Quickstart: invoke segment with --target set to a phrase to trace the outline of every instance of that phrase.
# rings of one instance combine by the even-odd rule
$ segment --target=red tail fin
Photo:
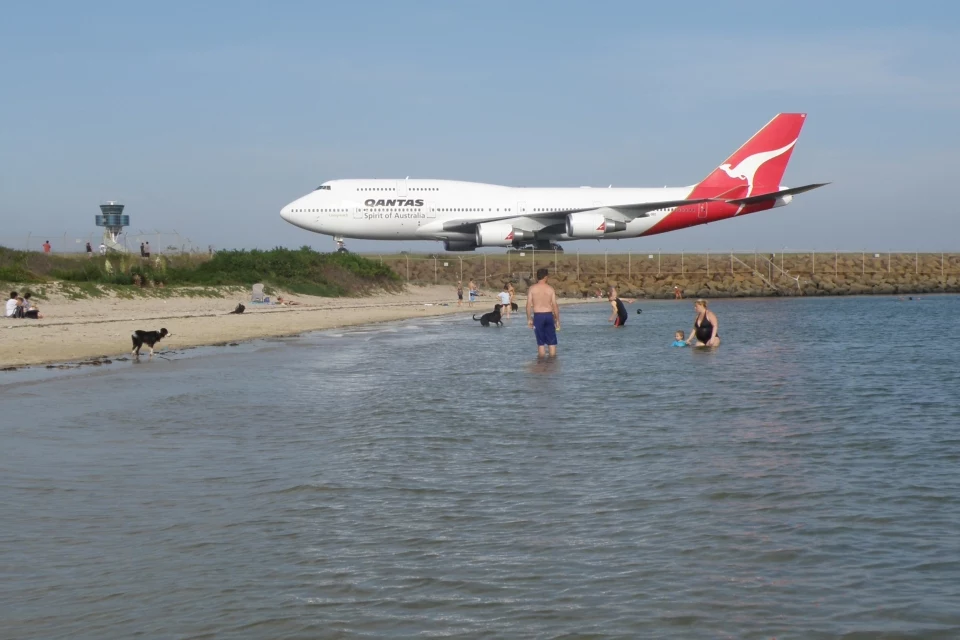
[[[779,190],[782,178],[804,122],[806,113],[781,113],[776,116],[691,191],[689,198],[722,197],[726,199],[743,198]]]

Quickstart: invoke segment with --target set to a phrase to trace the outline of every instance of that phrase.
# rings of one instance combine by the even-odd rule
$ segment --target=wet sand
[[[167,290],[164,297],[119,298],[111,294],[98,298],[70,299],[56,292],[48,294],[49,299],[36,304],[45,317],[40,320],[16,320],[4,318],[0,324],[0,367],[42,364],[117,355],[129,353],[131,347],[130,334],[135,329],[157,330],[164,326],[172,334],[159,344],[160,350],[189,347],[297,334],[305,331],[470,311],[467,306],[457,307],[455,294],[450,287],[411,287],[399,294],[382,293],[362,298],[326,298],[279,294],[301,303],[295,306],[251,304],[247,292],[223,290],[223,297],[196,297]],[[493,304],[492,297],[486,296],[473,309],[480,311]],[[228,314],[242,301],[247,309],[242,315]]]

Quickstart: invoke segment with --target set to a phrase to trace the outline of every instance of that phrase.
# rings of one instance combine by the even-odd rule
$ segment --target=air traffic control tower
[[[117,238],[123,232],[123,228],[129,226],[129,215],[123,215],[124,205],[113,201],[108,201],[107,203],[100,205],[101,215],[95,215],[95,222],[96,226],[104,227],[103,237],[102,241],[109,251],[120,252],[127,252],[127,248],[118,242]]]

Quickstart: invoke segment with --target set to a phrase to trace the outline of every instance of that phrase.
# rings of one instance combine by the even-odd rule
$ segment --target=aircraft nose
[[[280,217],[284,220],[288,222],[292,222],[291,217],[291,205],[285,205],[280,211]]]

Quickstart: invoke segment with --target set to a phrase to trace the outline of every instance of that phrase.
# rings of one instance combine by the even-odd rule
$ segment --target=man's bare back
[[[547,312],[556,313],[557,305],[556,293],[553,287],[545,282],[538,282],[530,287],[528,291],[528,305],[531,309],[532,313],[543,313]]]

